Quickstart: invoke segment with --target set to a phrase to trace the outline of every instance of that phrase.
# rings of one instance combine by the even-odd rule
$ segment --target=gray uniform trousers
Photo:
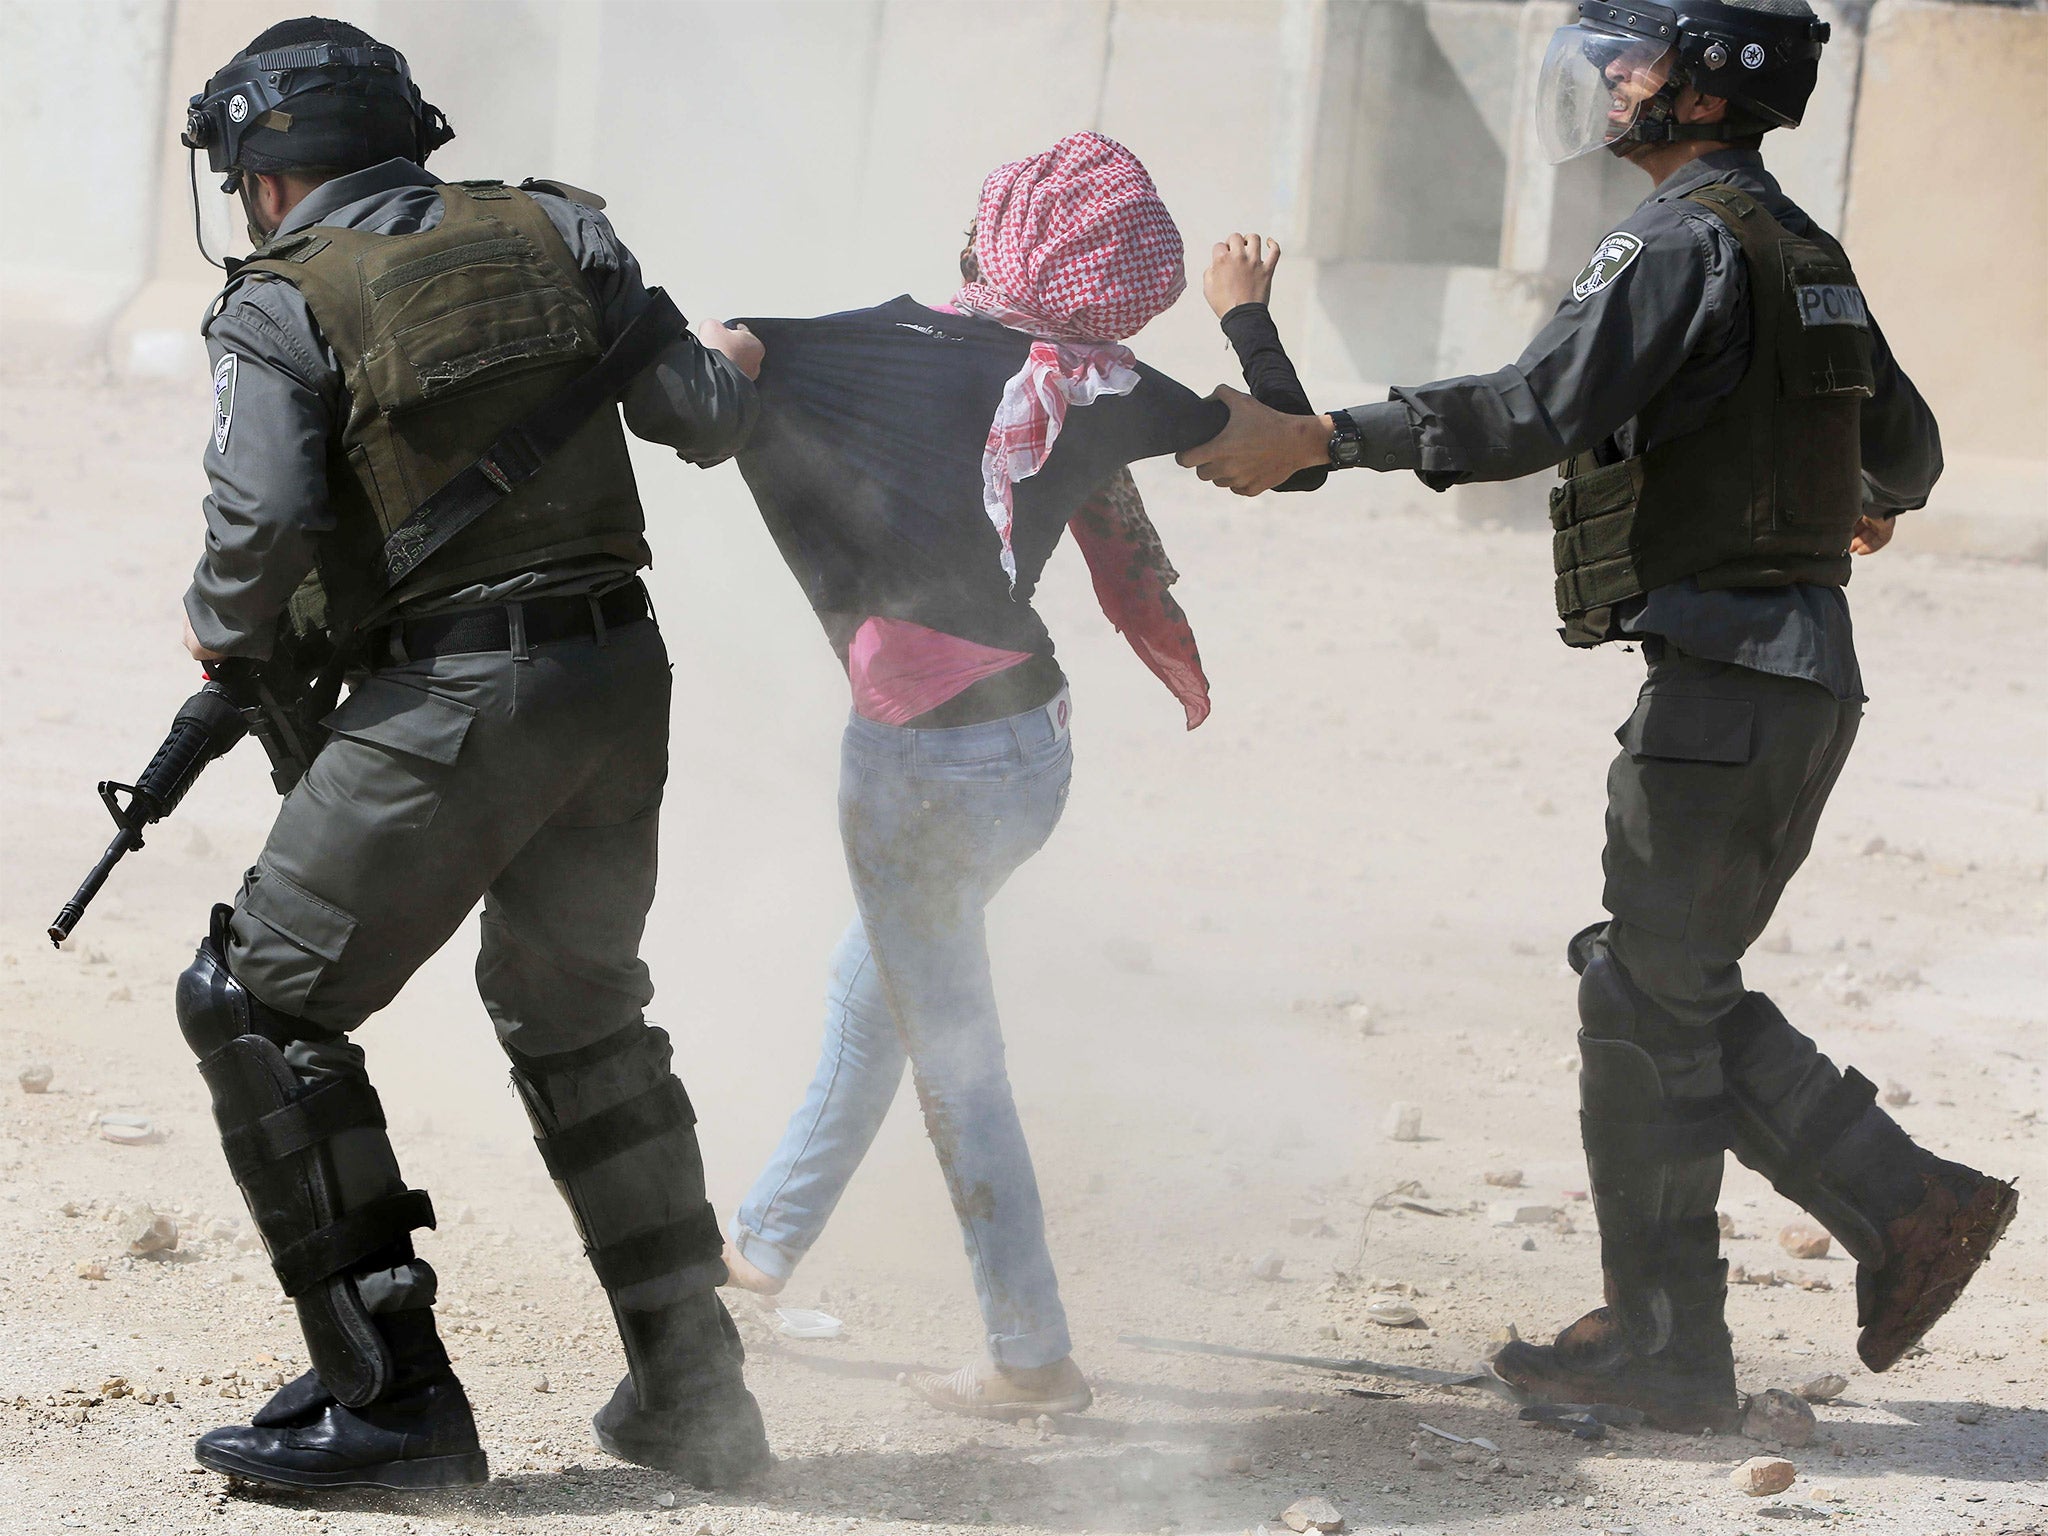
[[[667,1036],[642,1020],[653,986],[638,950],[656,882],[658,817],[667,769],[670,673],[658,626],[650,619],[525,650],[459,654],[382,666],[358,684],[327,722],[333,734],[282,809],[233,911],[229,960],[234,976],[266,1005],[304,1021],[305,1038],[286,1052],[302,1079],[363,1074],[363,1053],[346,1035],[387,1003],[483,901],[478,991],[514,1066],[522,1097],[544,1136],[619,1110],[631,1128],[582,1153],[574,1175],[556,1174],[592,1254],[627,1239],[651,1239],[625,1271],[606,1278],[617,1302],[653,1308],[723,1281],[688,1101],[669,1077]],[[331,1161],[347,1209],[404,1187],[384,1132],[358,1129],[333,1138]],[[432,1271],[419,1260],[358,1279],[373,1312],[432,1303]],[[677,1255],[676,1230],[702,1231]]]
[[[1616,735],[1623,749],[1609,770],[1604,904],[1613,915],[1605,942],[1639,990],[1683,1024],[1711,1026],[1744,995],[1740,959],[1768,924],[1785,887],[1807,856],[1825,803],[1844,766],[1860,725],[1861,702],[1837,699],[1813,682],[1693,657],[1652,637],[1644,643],[1649,669],[1635,709]]]
[[[1862,706],[1809,681],[1697,658],[1651,636],[1644,646],[1649,668],[1636,707],[1616,734],[1623,747],[1609,772],[1604,904],[1614,916],[1590,950],[1615,962],[1635,998],[1636,1042],[1650,1057],[1666,1100],[1727,1104],[1735,1154],[1829,1227],[1852,1255],[1873,1266],[1884,1262],[1883,1228],[1920,1197],[1927,1158],[1874,1103],[1868,1081],[1840,1071],[1763,996],[1744,989],[1739,961],[1770,921],[1785,887],[1808,855],[1819,819],[1856,738]]]

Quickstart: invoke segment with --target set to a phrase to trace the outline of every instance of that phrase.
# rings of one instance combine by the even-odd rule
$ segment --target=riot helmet
[[[222,267],[233,220],[228,199],[244,193],[244,173],[313,170],[342,174],[398,157],[420,163],[455,136],[442,112],[422,98],[403,55],[347,23],[314,16],[277,23],[260,34],[190,98],[181,142],[187,147],[194,197],[195,230],[205,259]],[[220,199],[201,199],[195,155],[206,150],[210,170],[223,176]],[[251,240],[260,243],[261,233],[251,228]]]
[[[1539,137],[1548,159],[1557,164],[1603,147],[1622,153],[1631,145],[1698,139],[1724,141],[1754,136],[1774,127],[1797,127],[1816,82],[1819,56],[1831,30],[1804,0],[1614,0],[1579,0],[1577,22],[1557,30],[1542,66],[1536,93]],[[1681,124],[1674,119],[1678,94],[1687,85],[1730,104],[1720,122]]]

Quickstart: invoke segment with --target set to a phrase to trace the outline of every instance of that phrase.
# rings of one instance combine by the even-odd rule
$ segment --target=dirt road
[[[1461,1370],[1507,1325],[1541,1337],[1593,1302],[1597,1249],[1575,1137],[1574,1016],[1562,942],[1597,910],[1602,774],[1641,667],[1633,654],[1572,655],[1552,638],[1544,536],[1459,526],[1411,484],[1345,476],[1318,498],[1234,502],[1156,465],[1143,473],[1216,682],[1217,715],[1195,735],[1092,609],[1077,559],[1056,560],[1045,608],[1075,683],[1078,775],[1065,826],[997,904],[992,928],[1012,1061],[1095,1411],[1043,1427],[955,1421],[908,1399],[897,1373],[966,1359],[979,1334],[956,1230],[915,1115],[904,1104],[787,1299],[843,1318],[842,1339],[796,1344],[742,1306],[780,1469],[748,1494],[706,1496],[598,1453],[585,1426],[623,1368],[600,1296],[531,1146],[467,976],[474,934],[461,938],[363,1035],[409,1180],[433,1192],[442,1226],[421,1242],[443,1277],[443,1318],[497,1475],[462,1497],[278,1499],[229,1489],[190,1461],[194,1435],[249,1412],[303,1357],[225,1170],[167,995],[206,918],[256,852],[274,802],[253,746],[216,767],[57,954],[40,930],[109,835],[91,783],[136,772],[195,679],[177,647],[177,599],[196,551],[205,391],[10,375],[0,382],[0,534],[5,546],[0,771],[7,877],[0,912],[0,1531],[615,1532],[1239,1532],[1319,1493],[1368,1533],[1716,1532],[2020,1533],[2048,1526],[2048,952],[2047,683],[2038,671],[2048,571],[1916,554],[1910,524],[1853,588],[1872,706],[1814,853],[1748,972],[1831,1050],[1911,1097],[1896,1113],[1917,1136],[2034,1190],[1991,1268],[1926,1349],[1881,1378],[1856,1367],[1852,1262],[1790,1259],[1775,1238],[1795,1212],[1744,1170],[1729,1176],[1730,1258],[1777,1283],[1737,1285],[1730,1304],[1744,1384],[1792,1386],[1832,1371],[1849,1379],[1784,1495],[1751,1499],[1727,1475],[1760,1444],[1634,1432],[1586,1445],[1526,1424],[1486,1392],[1147,1352],[1116,1342],[1130,1332]],[[649,949],[722,1211],[729,1211],[794,1105],[810,1061],[826,955],[848,908],[831,807],[843,682],[729,470],[706,474],[644,461],[679,702],[663,886]],[[176,1250],[127,1258],[122,1217],[141,1201],[179,1222]],[[101,1135],[102,1114],[145,1116],[161,1139],[119,1146]],[[1396,1294],[1423,1326],[1380,1327],[1366,1303]],[[1395,1101],[1420,1109],[1422,1140],[1381,1134]],[[1555,1219],[1496,1226],[1501,1200],[1557,1208]],[[55,1069],[45,1094],[15,1087],[30,1061]],[[1420,1208],[1368,1206],[1404,1184]]]

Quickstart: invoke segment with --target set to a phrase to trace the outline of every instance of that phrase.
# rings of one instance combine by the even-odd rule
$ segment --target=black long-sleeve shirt
[[[1228,424],[1229,410],[1140,362],[1136,388],[1071,409],[1041,469],[1013,486],[1014,584],[1000,563],[1000,538],[983,509],[981,464],[989,426],[1008,382],[1030,354],[1032,337],[982,316],[930,309],[905,295],[872,308],[815,318],[747,320],[767,349],[759,381],[763,419],[737,461],[780,549],[837,644],[869,615],[903,618],[992,647],[1050,655],[1053,644],[1031,602],[1042,569],[1074,516],[1124,465],[1206,443]],[[1262,306],[1243,306],[1225,327],[1261,400],[1277,409],[1307,411],[1307,400]]]

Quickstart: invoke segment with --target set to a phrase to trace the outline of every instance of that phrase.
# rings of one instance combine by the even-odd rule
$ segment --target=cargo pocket
[[[1754,705],[1744,700],[1646,691],[1615,736],[1624,750],[1609,772],[1604,904],[1617,917],[1666,938],[1683,941],[1692,935],[1702,894],[1719,889],[1721,872],[1733,854],[1728,842],[1744,801],[1755,728]]]
[[[330,965],[338,962],[358,923],[356,918],[259,863],[245,885],[236,915],[254,922],[237,924],[236,974],[255,988],[269,1005],[294,1016],[303,1015],[309,994]]]
[[[371,676],[351,692],[348,698],[321,723],[335,735],[446,765],[454,763],[475,713],[471,706],[387,677]]]
[[[1734,765],[1749,762],[1754,724],[1754,704],[1742,700],[1665,694],[1652,691],[1644,693],[1628,720],[1615,733],[1620,745],[1633,757]]]
[[[438,809],[449,769],[456,761],[476,713],[471,706],[385,676],[371,676],[322,722],[332,737],[315,766],[320,788],[374,811],[376,823],[381,830],[415,830],[429,825]]]

